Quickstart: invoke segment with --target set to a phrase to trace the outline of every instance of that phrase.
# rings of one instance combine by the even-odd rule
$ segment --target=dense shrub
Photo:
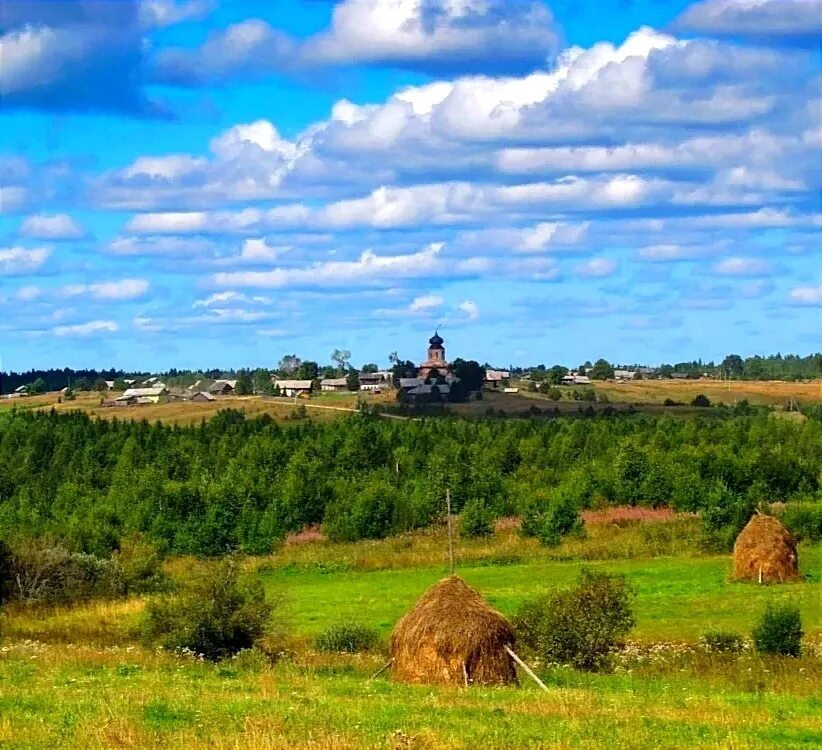
[[[314,646],[320,651],[340,653],[356,653],[372,650],[379,641],[379,633],[374,629],[358,623],[350,622],[343,622],[329,627],[317,636]]]
[[[783,655],[798,657],[801,652],[801,642],[803,634],[799,608],[795,605],[789,604],[769,604],[751,633],[755,648],[760,654]]]
[[[31,539],[14,545],[10,555],[11,586],[9,597],[26,603],[62,603],[82,601],[97,596],[115,596],[121,593],[117,566],[112,559],[102,559],[90,554],[69,551],[61,542],[45,539]]]
[[[487,508],[483,502],[475,499],[468,502],[463,508],[460,520],[460,535],[468,537],[481,537],[493,534],[494,528],[494,517],[492,512]]]
[[[708,651],[715,653],[737,653],[743,650],[744,646],[744,638],[735,632],[719,630],[710,630],[702,634],[700,641]]]
[[[806,540],[810,542],[817,542],[822,540],[822,502],[814,503],[788,503],[781,515],[780,519],[786,528],[800,540]]]
[[[180,592],[172,595],[164,595],[149,602],[143,628],[143,637],[146,642],[157,643],[166,649],[193,652],[211,660],[218,660],[254,646],[262,640],[272,620],[272,607],[266,600],[262,585],[259,580],[242,584],[238,579],[237,561],[230,557],[194,576],[184,584]]]
[[[691,402],[691,406],[698,407],[711,407],[711,402],[709,398],[703,394],[699,394],[695,396]]]
[[[635,624],[632,608],[633,593],[623,577],[583,569],[575,587],[536,598],[523,605],[513,621],[518,641],[548,663],[570,664],[576,668],[589,671],[601,670],[607,667],[609,655]]]

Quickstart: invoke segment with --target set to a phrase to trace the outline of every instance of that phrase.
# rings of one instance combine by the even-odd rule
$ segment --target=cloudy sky
[[[819,349],[822,329],[822,125],[820,51],[822,0],[554,0],[117,0],[0,0],[0,353],[3,370],[47,366],[114,366],[145,369],[274,365],[286,351],[326,362],[333,347],[351,349],[355,362],[385,362],[390,351],[418,360],[435,325],[445,337],[449,354],[494,363],[577,363],[602,356],[625,364]]]

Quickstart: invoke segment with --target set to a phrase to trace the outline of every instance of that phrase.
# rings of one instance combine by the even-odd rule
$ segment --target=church
[[[429,346],[426,361],[422,363],[418,369],[418,377],[425,381],[429,379],[430,374],[434,371],[439,371],[442,377],[446,377],[448,364],[445,357],[444,341],[436,331],[434,336],[429,339]]]

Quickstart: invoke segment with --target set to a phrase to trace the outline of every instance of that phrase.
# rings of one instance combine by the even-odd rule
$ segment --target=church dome
[[[429,339],[429,342],[432,347],[442,347],[444,341],[436,331],[434,336]]]

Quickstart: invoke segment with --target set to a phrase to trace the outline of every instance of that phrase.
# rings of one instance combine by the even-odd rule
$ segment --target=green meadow
[[[556,559],[532,546],[506,558],[498,549],[515,542],[500,533],[471,552],[470,544],[457,571],[505,614],[513,614],[525,597],[572,582],[582,564],[624,574],[635,589],[637,624],[628,649],[612,674],[589,675],[562,668],[537,667],[549,690],[541,693],[523,674],[520,687],[463,689],[395,684],[386,674],[370,679],[386,660],[384,652],[350,655],[320,654],[313,649],[313,636],[329,625],[350,619],[378,628],[385,641],[394,623],[429,585],[445,574],[445,565],[428,557],[426,563],[393,568],[385,555],[393,541],[374,543],[359,557],[350,555],[357,545],[318,544],[250,562],[248,575],[260,575],[269,594],[287,620],[291,636],[290,653],[273,663],[253,651],[217,665],[141,646],[137,632],[145,601],[139,598],[43,610],[11,609],[3,617],[0,659],[0,747],[5,748],[365,748],[812,748],[822,744],[820,577],[822,546],[804,546],[799,549],[806,581],[777,587],[729,582],[729,558],[688,553],[587,561]],[[767,601],[793,600],[801,605],[809,653],[798,659],[705,653],[695,644],[702,630],[719,627],[747,634]],[[174,561],[171,568],[178,576],[199,562]]]

